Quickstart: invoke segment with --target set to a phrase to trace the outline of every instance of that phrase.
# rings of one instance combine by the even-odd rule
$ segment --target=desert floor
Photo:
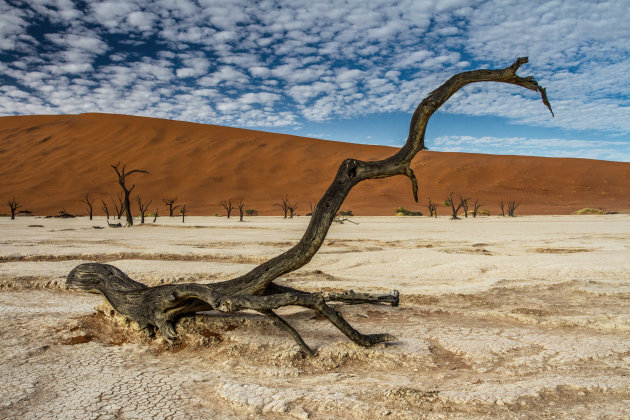
[[[305,290],[401,291],[401,306],[371,305],[335,305],[356,328],[363,332],[390,332],[400,341],[367,349],[354,345],[329,323],[298,307],[279,311],[318,353],[314,358],[303,358],[294,341],[259,314],[246,312],[233,315],[205,313],[183,319],[177,325],[182,341],[171,346],[162,338],[149,339],[121,317],[110,312],[100,295],[65,290],[64,278],[80,262],[97,261],[113,264],[135,279],[150,285],[173,282],[211,282],[230,278],[291,247],[303,233],[309,218],[250,217],[245,222],[217,217],[159,218],[158,222],[121,229],[107,228],[103,217],[93,220],[0,217],[0,418],[221,418],[312,419],[335,418],[626,418],[630,417],[630,215],[600,216],[534,216],[511,218],[490,217],[455,221],[442,218],[355,217],[356,223],[333,224],[324,246],[308,265],[279,281]]]

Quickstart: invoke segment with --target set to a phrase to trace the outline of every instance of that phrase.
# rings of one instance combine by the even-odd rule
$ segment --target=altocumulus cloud
[[[447,0],[364,1],[360,0],[286,1],[212,0],[144,1],[0,0],[0,93],[0,115],[96,112],[113,112],[246,127],[301,127],[308,124],[394,112],[409,113],[427,93],[452,74],[474,68],[507,66],[518,56],[529,55],[532,62],[520,72],[534,74],[549,91],[557,118],[551,119],[536,95],[508,86],[470,86],[457,93],[441,112],[474,116],[498,116],[520,125],[568,130],[593,130],[626,138],[630,132],[630,84],[626,83],[630,68],[630,50],[627,2],[620,0],[589,1]],[[545,144],[529,141],[551,155],[588,150],[589,146],[570,139],[553,139]],[[628,159],[629,153],[613,156],[629,144],[621,140],[596,144],[585,157]],[[434,148],[456,149],[467,138],[459,136],[434,141]],[[500,149],[526,153],[511,138],[488,147],[488,151]]]

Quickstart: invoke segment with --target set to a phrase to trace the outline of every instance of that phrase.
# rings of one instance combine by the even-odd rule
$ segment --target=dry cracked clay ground
[[[280,281],[309,291],[350,289],[375,292],[401,291],[401,305],[336,305],[346,318],[361,332],[392,332],[400,341],[367,349],[355,346],[324,320],[299,307],[279,311],[317,351],[317,357],[303,359],[294,342],[267,319],[249,311],[233,315],[205,313],[179,320],[180,343],[169,345],[161,338],[149,339],[104,303],[101,296],[65,290],[64,277],[79,262],[102,261],[115,265],[136,279],[151,285],[185,281],[210,282],[230,278],[289,248],[300,236],[309,220],[256,217],[241,223],[223,218],[158,219],[158,223],[124,229],[92,229],[105,224],[104,220],[24,218],[0,220],[0,418],[134,419],[161,418],[269,419],[482,418],[630,418],[630,218],[626,215],[594,216],[489,217],[451,222],[446,218],[355,217],[357,224],[334,225],[324,246],[310,264]]]

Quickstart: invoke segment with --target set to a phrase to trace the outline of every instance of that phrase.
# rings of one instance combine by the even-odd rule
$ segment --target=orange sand
[[[364,160],[381,159],[395,153],[396,148],[327,141],[249,130],[133,116],[102,114],[0,117],[0,196],[3,213],[8,213],[7,200],[14,197],[27,209],[38,215],[54,215],[62,208],[77,214],[87,214],[82,198],[87,192],[95,199],[95,214],[102,214],[100,199],[110,200],[120,190],[111,164],[120,161],[130,169],[145,169],[150,175],[133,174],[128,183],[137,185],[132,195],[140,194],[144,200],[151,199],[150,212],[160,206],[160,215],[167,214],[162,197],[176,196],[192,215],[210,215],[225,212],[217,203],[229,197],[245,199],[245,209],[257,209],[261,215],[281,214],[275,205],[285,193],[299,203],[298,214],[304,214],[322,196],[342,160],[350,157]],[[427,197],[442,203],[450,191],[481,201],[492,214],[497,214],[499,200],[514,200],[522,203],[516,214],[565,214],[586,207],[622,212],[630,212],[630,163],[591,160],[489,155],[424,151],[418,154],[412,165],[420,184],[420,204],[414,204],[409,180],[403,177],[367,181],[355,187],[342,207],[358,215],[392,215],[398,205],[426,213]],[[446,216],[448,209],[440,205],[439,214]],[[137,206],[134,200],[131,207],[137,215]]]

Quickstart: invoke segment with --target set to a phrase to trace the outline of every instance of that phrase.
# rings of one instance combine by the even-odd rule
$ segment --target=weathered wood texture
[[[340,301],[348,303],[389,303],[397,306],[399,297],[397,290],[388,295],[371,295],[352,292],[340,293],[308,293],[274,284],[274,280],[307,264],[320,248],[344,200],[352,188],[363,180],[401,175],[410,177],[414,197],[417,202],[418,182],[410,166],[413,157],[424,148],[424,136],[427,123],[434,112],[462,87],[472,83],[490,81],[514,84],[540,93],[544,104],[551,110],[545,91],[532,77],[519,77],[515,73],[528,58],[519,58],[510,66],[503,69],[469,71],[455,75],[427,96],[418,106],[412,117],[407,142],[397,153],[383,160],[367,162],[349,158],[342,162],[333,181],[313,210],[310,222],[301,240],[292,248],[258,266],[246,274],[230,280],[209,284],[183,284],[148,287],[131,279],[121,271],[111,265],[91,263],[79,265],[70,272],[67,281],[69,287],[102,293],[117,311],[131,318],[144,328],[156,327],[168,340],[177,338],[172,324],[178,316],[205,310],[217,310],[223,312],[233,312],[245,309],[255,310],[269,317],[292,336],[305,353],[314,354],[296,331],[272,310],[285,306],[296,305],[317,311],[354,342],[364,347],[396,339],[388,334],[360,334],[333,308],[325,302]]]

